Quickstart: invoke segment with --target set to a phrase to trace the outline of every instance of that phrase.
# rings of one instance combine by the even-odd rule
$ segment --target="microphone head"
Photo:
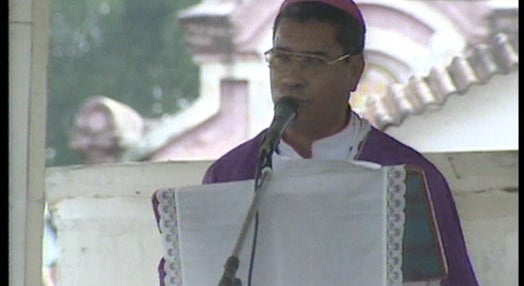
[[[259,151],[259,159],[257,169],[257,174],[265,167],[271,167],[271,157],[286,127],[297,114],[299,104],[297,99],[289,96],[284,96],[277,101],[274,107],[274,116],[270,126],[267,130],[266,134]]]
[[[276,103],[274,107],[274,110],[275,116],[280,117],[278,116],[290,117],[295,116],[298,112],[299,107],[299,103],[297,99],[293,97],[289,96],[284,96],[279,99]]]

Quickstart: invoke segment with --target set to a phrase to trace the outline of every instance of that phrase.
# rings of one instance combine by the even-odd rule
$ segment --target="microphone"
[[[259,170],[266,166],[271,166],[271,162],[270,158],[281,138],[283,132],[292,119],[297,116],[299,103],[297,99],[289,96],[284,96],[276,102],[274,109],[274,117],[267,131],[263,142],[259,151]]]
[[[235,277],[239,265],[239,255],[251,223],[254,218],[258,225],[258,218],[257,213],[260,202],[260,198],[263,193],[262,187],[267,180],[271,172],[271,157],[281,137],[283,132],[289,123],[298,114],[298,100],[292,97],[284,96],[278,100],[274,107],[274,117],[267,131],[263,142],[259,151],[258,163],[255,178],[255,194],[243,224],[232,254],[227,260],[225,265],[223,274],[219,282],[219,286],[241,286],[241,280]],[[253,248],[256,243],[257,226],[255,224],[255,230]],[[252,260],[248,278],[249,280],[248,285],[251,285],[251,272]],[[252,250],[252,259],[254,256],[254,247]]]
[[[239,255],[251,223],[254,217],[257,225],[258,219],[257,213],[261,195],[263,191],[262,187],[267,180],[271,172],[271,157],[281,137],[283,132],[289,123],[298,113],[298,100],[292,97],[284,96],[278,100],[274,107],[274,117],[267,131],[263,142],[259,151],[258,163],[255,178],[255,194],[243,224],[232,254],[227,260],[225,265],[223,274],[219,282],[219,286],[241,286],[241,280],[235,277],[239,265]],[[255,230],[252,254],[252,259],[254,258],[254,248],[256,241],[257,226],[255,224]],[[251,262],[248,279],[249,279],[248,285],[251,285],[251,279],[252,261]]]

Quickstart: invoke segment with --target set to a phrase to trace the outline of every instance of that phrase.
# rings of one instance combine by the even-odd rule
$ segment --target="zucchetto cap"
[[[352,16],[358,20],[363,28],[363,33],[365,30],[365,24],[364,19],[360,10],[356,3],[351,0],[285,0],[282,4],[279,10],[279,13],[291,4],[302,2],[314,2],[323,3],[335,7],[344,11]]]

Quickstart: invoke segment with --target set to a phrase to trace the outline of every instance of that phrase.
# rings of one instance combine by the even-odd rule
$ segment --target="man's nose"
[[[298,60],[294,60],[289,63],[281,72],[279,76],[280,80],[279,80],[283,87],[291,89],[296,89],[304,86],[306,82],[305,70],[300,61]]]

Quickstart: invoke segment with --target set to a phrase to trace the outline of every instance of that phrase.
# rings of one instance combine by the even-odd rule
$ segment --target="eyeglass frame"
[[[270,58],[270,54],[274,52],[277,52],[282,54],[287,55],[293,58],[310,58],[317,59],[322,61],[322,65],[320,66],[327,66],[335,64],[341,61],[351,57],[353,55],[350,53],[348,53],[341,56],[332,60],[331,60],[324,56],[315,54],[295,52],[289,52],[291,51],[282,50],[274,47],[270,49],[263,53],[265,61],[266,61],[269,67],[271,67]],[[301,63],[304,65],[303,61]],[[312,66],[310,67],[314,67],[316,66]]]

